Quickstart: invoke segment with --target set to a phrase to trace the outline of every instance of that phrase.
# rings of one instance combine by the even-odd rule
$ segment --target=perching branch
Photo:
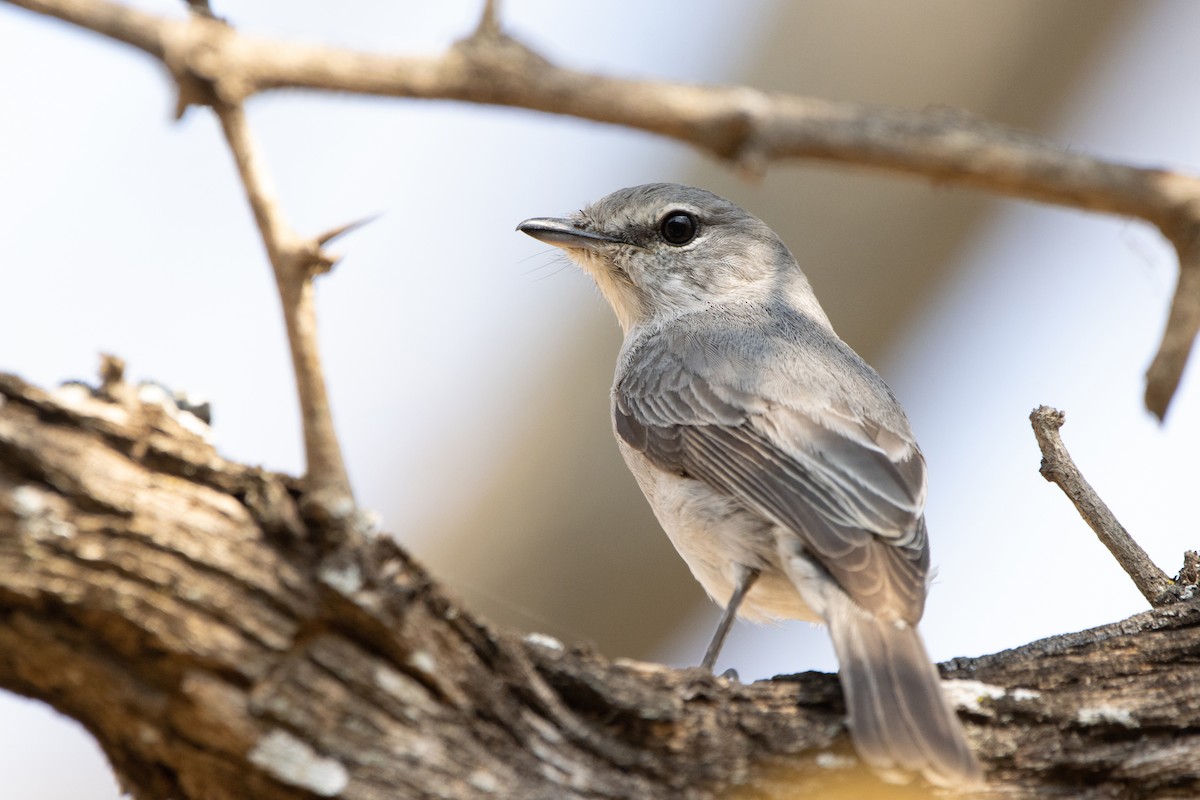
[[[379,55],[251,37],[209,18],[168,19],[102,0],[7,0],[17,5],[59,18],[137,47],[164,62],[182,88],[195,83],[222,87],[223,100],[234,106],[256,93],[278,88],[303,88],[400,97],[454,100],[520,107],[625,126],[672,137],[758,173],[772,160],[791,158],[818,159],[879,168],[1014,197],[1142,219],[1156,226],[1174,245],[1180,259],[1180,275],[1160,347],[1147,372],[1146,406],[1162,419],[1180,380],[1200,325],[1200,178],[1162,169],[1127,166],[1071,151],[1060,145],[959,112],[907,110],[770,93],[744,87],[724,87],[613,78],[558,67],[501,32],[490,5],[475,33],[438,57]]]
[[[323,523],[300,514],[297,481],[221,459],[196,421],[166,399],[125,385],[115,364],[99,397],[76,385],[48,392],[0,374],[0,686],[49,703],[95,733],[125,788],[137,800],[209,798],[392,800],[397,798],[650,799],[714,800],[813,797],[930,798],[928,786],[886,787],[858,762],[845,731],[841,690],[834,675],[812,673],[743,685],[694,670],[609,660],[541,637],[526,642],[478,623],[387,537],[364,538],[353,529],[337,552],[313,558]],[[942,665],[947,688],[990,780],[978,798],[1180,798],[1200,793],[1200,711],[1193,688],[1200,684],[1200,604],[1180,602],[1102,628],[1048,639],[1001,653]]]
[[[1139,590],[1152,606],[1161,606],[1176,600],[1177,596],[1171,593],[1172,581],[1153,562],[1148,555],[1130,535],[1080,472],[1064,445],[1059,432],[1065,420],[1065,413],[1043,405],[1031,412],[1030,419],[1043,458],[1040,471],[1046,480],[1058,485],[1075,506],[1083,518],[1133,581]]]

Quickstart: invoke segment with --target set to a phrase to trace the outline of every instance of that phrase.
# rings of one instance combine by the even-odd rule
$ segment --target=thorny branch
[[[313,278],[331,268],[335,261],[322,250],[319,239],[300,237],[284,220],[269,184],[265,169],[250,133],[243,106],[238,102],[228,102],[222,97],[221,87],[217,84],[211,104],[218,117],[236,163],[274,272],[283,310],[301,408],[306,456],[307,508],[335,519],[350,520],[355,510],[351,487],[336,435],[319,357]]]
[[[1060,145],[959,112],[917,111],[764,92],[753,89],[613,78],[557,67],[502,32],[490,2],[476,31],[440,56],[419,57],[373,54],[257,38],[238,33],[218,21],[201,16],[178,21],[102,0],[7,0],[13,4],[56,17],[137,47],[165,63],[182,89],[192,84],[220,86],[225,103],[236,105],[258,92],[282,88],[303,88],[399,97],[454,100],[519,107],[641,129],[674,138],[757,173],[773,160],[792,158],[819,159],[879,168],[1014,197],[1142,219],[1156,226],[1174,245],[1180,259],[1180,275],[1160,347],[1147,372],[1145,405],[1162,419],[1182,376],[1200,324],[1200,178],[1167,170],[1129,166],[1070,151]]]

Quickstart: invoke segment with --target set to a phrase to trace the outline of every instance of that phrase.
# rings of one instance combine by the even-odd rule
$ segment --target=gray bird
[[[735,615],[751,619],[801,619],[826,623],[837,654],[853,739],[862,758],[885,777],[902,780],[916,771],[939,785],[966,786],[981,784],[982,773],[941,690],[940,680],[915,627],[922,616],[929,574],[929,551],[923,511],[926,495],[926,467],[902,408],[882,378],[837,336],[790,251],[765,223],[711,192],[673,184],[650,184],[617,191],[568,218],[534,218],[522,222],[517,230],[559,248],[591,275],[617,316],[625,335],[612,388],[613,425],[621,453],[672,542],[706,592],[725,611],[702,665],[711,669]]]

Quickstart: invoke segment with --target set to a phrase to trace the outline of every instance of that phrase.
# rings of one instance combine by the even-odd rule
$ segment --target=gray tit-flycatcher
[[[621,453],[670,539],[704,589],[726,611],[702,664],[711,669],[733,618],[814,620],[827,624],[837,655],[853,740],[862,759],[888,777],[920,772],[937,785],[976,786],[983,778],[916,628],[923,612],[930,570],[925,511],[926,467],[901,406],[880,376],[837,336],[792,254],[773,231],[746,211],[704,190],[672,184],[649,184],[615,192],[568,218],[529,218],[517,229],[560,249],[592,276],[625,331],[612,391],[613,425]]]

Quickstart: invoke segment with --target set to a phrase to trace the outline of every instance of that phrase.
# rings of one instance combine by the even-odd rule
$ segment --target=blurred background
[[[765,219],[792,247],[841,335],[881,371],[907,408],[930,467],[929,525],[938,569],[922,630],[935,659],[981,654],[1120,619],[1146,605],[1058,490],[1042,480],[1027,413],[1042,402],[1068,411],[1065,440],[1090,481],[1163,569],[1172,575],[1198,538],[1187,497],[1193,490],[1200,401],[1192,368],[1162,427],[1141,407],[1143,377],[1164,323],[1177,266],[1160,236],[1140,223],[1009,201],[889,176],[810,163],[775,165],[756,183],[675,143],[614,127],[513,109],[280,92],[252,100],[250,117],[288,218],[313,234],[376,213],[380,219],[335,244],[345,260],[319,287],[322,342],[338,425],[360,501],[474,611],[498,625],[592,645],[606,655],[696,665],[718,616],[656,524],[620,459],[610,433],[607,396],[620,336],[615,320],[588,280],[548,248],[512,230],[525,217],[568,213],[621,186],[665,179],[710,187]],[[44,385],[94,376],[100,350],[125,357],[132,378],[157,380],[212,400],[217,444],[225,456],[295,473],[303,467],[291,371],[269,268],[215,120],[201,108],[172,123],[173,89],[162,68],[138,52],[54,21],[0,5],[0,238],[0,368]],[[508,0],[501,9],[506,29],[553,60],[579,69],[696,82],[741,83],[800,94],[919,108],[950,105],[1130,163],[1200,170],[1200,103],[1195,103],[1200,3],[1096,0],[726,2],[566,4],[547,0]],[[242,31],[383,51],[437,53],[474,27],[480,2],[266,2],[214,4]],[[100,752],[79,726],[39,704],[0,694],[0,769],[7,798],[113,798],[119,793]],[[718,669],[735,665],[744,680],[836,666],[823,630],[797,623],[735,629]],[[162,15],[182,16],[181,2],[139,2]]]

